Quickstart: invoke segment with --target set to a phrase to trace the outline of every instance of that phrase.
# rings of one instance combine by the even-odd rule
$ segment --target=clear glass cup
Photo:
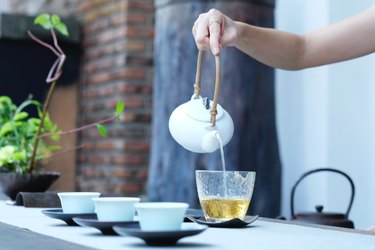
[[[196,170],[196,183],[200,204],[206,220],[210,222],[217,222],[230,220],[235,218],[244,219],[248,210],[253,192],[255,181],[256,173],[249,171],[222,171],[200,170]]]

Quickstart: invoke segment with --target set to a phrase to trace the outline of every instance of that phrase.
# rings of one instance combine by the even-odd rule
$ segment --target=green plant
[[[23,102],[17,107],[8,96],[0,96],[0,167],[6,171],[23,173],[28,172],[28,162],[31,156],[33,149],[32,145],[33,145],[36,133],[40,123],[41,122],[40,117],[30,117],[25,108],[29,106],[33,106],[40,111],[40,103],[29,98]],[[40,140],[38,143],[38,150],[36,154],[36,159],[39,160],[46,159],[54,151],[60,148],[58,145],[47,144],[45,140]],[[41,131],[44,133],[50,133],[49,139],[56,141],[61,137],[57,134],[53,134],[58,132],[58,126],[52,122],[47,112]]]
[[[107,131],[103,124],[118,120],[124,109],[124,104],[121,100],[117,103],[115,111],[113,115],[99,121],[76,128],[65,131],[60,131],[57,126],[51,120],[47,112],[57,81],[61,75],[66,56],[64,52],[59,45],[55,30],[65,36],[69,35],[68,30],[66,26],[57,15],[51,15],[44,13],[35,18],[34,23],[40,25],[45,29],[50,31],[54,43],[50,44],[41,40],[28,31],[28,35],[35,41],[41,45],[51,50],[57,57],[56,61],[51,67],[46,80],[49,85],[49,89],[45,101],[43,105],[36,101],[31,99],[26,100],[18,107],[13,103],[9,97],[4,96],[0,97],[0,168],[13,172],[30,173],[36,171],[36,161],[43,160],[55,156],[67,153],[78,148],[83,147],[83,145],[76,146],[72,149],[66,149],[52,153],[61,148],[57,145],[51,145],[45,142],[46,137],[56,141],[60,136],[81,131],[95,126],[103,137],[107,136]],[[34,105],[38,111],[38,118],[29,117],[28,113],[24,111],[25,106]]]

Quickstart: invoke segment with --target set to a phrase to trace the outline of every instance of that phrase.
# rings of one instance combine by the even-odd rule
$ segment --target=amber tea
[[[213,198],[211,199],[204,199],[200,201],[203,212],[204,211],[207,221],[212,220],[217,221],[224,220],[228,220],[236,218],[244,219],[250,203],[250,199],[221,199]]]
[[[224,221],[236,218],[244,219],[245,216],[249,207],[253,191],[255,180],[255,172],[243,171],[225,171],[203,170],[196,170],[196,182],[199,200],[204,214],[207,221]]]

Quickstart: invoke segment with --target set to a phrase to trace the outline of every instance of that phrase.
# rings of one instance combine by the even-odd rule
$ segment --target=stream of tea
[[[219,142],[220,148],[220,152],[221,156],[222,164],[223,171],[226,171],[225,161],[224,154],[223,145],[221,137],[219,133],[216,133],[216,136]]]
[[[201,200],[201,205],[203,210],[207,215],[206,219],[216,221],[225,221],[233,218],[237,218],[244,219],[249,206],[250,201],[246,199],[236,198],[231,197],[228,193],[227,186],[228,185],[227,180],[226,167],[225,163],[225,159],[222,140],[220,134],[216,132],[216,136],[219,142],[220,150],[222,165],[223,174],[224,194],[224,198],[210,198]]]

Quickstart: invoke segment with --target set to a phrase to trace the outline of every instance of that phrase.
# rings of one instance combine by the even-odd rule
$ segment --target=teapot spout
[[[210,153],[216,151],[219,147],[220,146],[219,139],[219,132],[216,130],[214,130],[209,132],[203,137],[202,144],[202,149],[208,153]]]

